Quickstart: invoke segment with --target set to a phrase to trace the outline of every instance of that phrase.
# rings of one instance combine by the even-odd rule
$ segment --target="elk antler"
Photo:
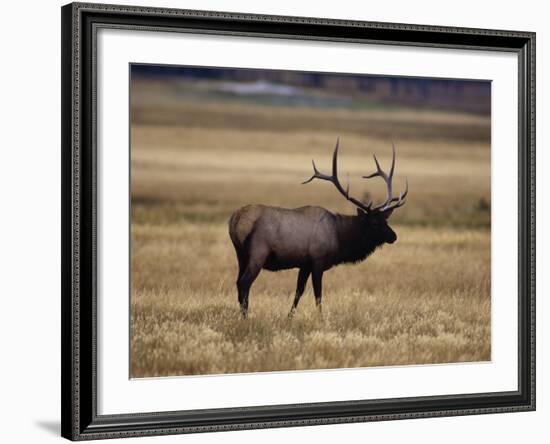
[[[395,166],[395,160],[396,154],[394,145],[392,142],[392,162],[389,175],[384,172],[381,168],[376,155],[373,155],[377,170],[375,173],[362,177],[367,179],[375,177],[381,177],[387,185],[387,198],[382,204],[372,207],[372,202],[366,204],[356,199],[349,195],[349,179],[345,190],[339,182],[337,171],[337,158],[339,146],[339,139],[338,137],[333,154],[332,163],[332,175],[329,176],[318,171],[313,160],[312,162],[314,173],[311,177],[301,184],[306,184],[315,179],[325,180],[331,182],[344,197],[355,205],[368,213],[376,211],[381,212],[395,209],[403,205],[408,192],[408,182],[406,178],[405,190],[397,197],[393,197],[392,182]]]
[[[401,206],[405,203],[405,198],[408,192],[408,182],[406,178],[406,184],[405,191],[401,193],[398,197],[393,197],[392,182],[395,166],[395,161],[396,153],[394,144],[392,142],[392,160],[389,175],[382,170],[375,154],[373,155],[377,170],[376,172],[362,178],[368,179],[375,177],[381,177],[386,184],[387,190],[387,198],[383,203],[374,207],[371,211],[383,211],[392,210]]]
[[[333,154],[332,163],[332,174],[331,176],[321,173],[317,169],[313,159],[312,162],[314,173],[310,178],[301,184],[306,184],[310,182],[315,179],[325,180],[331,182],[342,195],[349,201],[353,203],[353,204],[367,212],[371,211],[371,204],[373,203],[366,204],[354,198],[349,195],[349,182],[348,182],[345,190],[340,183],[338,178],[337,167],[337,158],[339,146],[339,139],[338,137],[336,144]]]

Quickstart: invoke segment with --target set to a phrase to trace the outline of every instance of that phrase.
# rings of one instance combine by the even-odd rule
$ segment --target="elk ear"
[[[385,220],[389,219],[389,218],[393,212],[394,209],[392,208],[387,210],[386,210],[381,213]]]
[[[356,208],[357,212],[357,215],[360,216],[365,216],[367,214],[364,210],[360,208]]]

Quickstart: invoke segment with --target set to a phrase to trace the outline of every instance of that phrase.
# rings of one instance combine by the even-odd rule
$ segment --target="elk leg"
[[[244,255],[237,251],[238,267],[238,274],[236,282],[236,284],[238,292],[238,301],[241,307],[242,307],[243,303],[243,293],[239,288],[239,282],[246,268],[246,263]]]
[[[314,268],[312,272],[312,280],[314,293],[315,297],[316,305],[320,315],[322,312],[322,307],[321,303],[322,299],[322,282],[323,270],[316,269]]]
[[[237,252],[238,265],[239,271],[238,269],[237,285],[245,270],[247,263],[247,259],[244,254]]]
[[[237,283],[238,293],[238,298],[241,308],[241,312],[244,318],[246,318],[248,313],[248,298],[250,289],[252,284],[257,277],[262,268],[265,261],[265,255],[257,255],[254,257],[251,256],[246,267],[240,276]]]
[[[296,291],[294,301],[291,309],[289,313],[289,317],[293,316],[296,310],[301,297],[303,295],[307,281],[309,277],[311,271],[307,268],[300,268],[298,275]]]

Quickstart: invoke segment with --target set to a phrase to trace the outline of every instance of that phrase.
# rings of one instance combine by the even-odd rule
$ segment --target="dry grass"
[[[179,102],[144,84],[135,93],[132,133],[132,224],[131,377],[202,374],[490,360],[490,178],[489,121],[482,117],[423,112],[375,110],[356,112],[345,110],[317,110],[231,104],[220,105]],[[378,251],[363,264],[338,267],[324,274],[324,318],[318,317],[309,285],[294,319],[287,320],[295,286],[297,271],[273,273],[262,271],[250,294],[250,319],[240,319],[235,287],[236,261],[227,231],[227,220],[232,211],[248,202],[294,207],[311,204],[350,214],[353,210],[328,183],[299,184],[310,175],[312,156],[322,170],[328,167],[336,136],[341,135],[341,171],[350,173],[352,194],[383,197],[383,185],[355,178],[372,170],[372,151],[387,164],[391,150],[390,133],[398,148],[397,178],[409,178],[410,194],[407,204],[391,217],[399,241]],[[182,117],[177,126],[171,117],[173,112]]]
[[[437,363],[490,360],[490,291],[489,236],[487,232],[476,230],[454,230],[396,227],[401,241],[390,247],[385,247],[361,265],[339,267],[325,274],[323,318],[318,317],[310,285],[293,320],[286,319],[293,299],[296,272],[261,273],[254,285],[250,296],[251,312],[247,322],[240,318],[234,284],[236,263],[224,226],[186,223],[176,226],[143,226],[133,230],[132,377],[223,373],[404,364]]]

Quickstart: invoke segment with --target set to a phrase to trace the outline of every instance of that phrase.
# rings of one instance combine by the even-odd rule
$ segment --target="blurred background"
[[[490,360],[490,189],[491,83],[486,81],[434,79],[243,69],[131,65],[131,143],[132,377],[473,361]],[[376,154],[384,169],[390,169],[392,141],[398,150],[393,190],[402,190],[408,177],[409,191],[406,205],[395,211],[389,221],[399,241],[378,251],[363,264],[339,267],[325,274],[324,285],[324,319],[318,320],[309,287],[291,324],[286,319],[295,288],[296,272],[261,273],[250,292],[251,315],[247,323],[240,320],[235,287],[236,257],[227,232],[228,217],[239,207],[253,203],[287,207],[318,205],[333,211],[353,215],[356,210],[327,182],[301,183],[312,175],[312,158],[320,170],[329,173],[336,138],[340,138],[339,171],[342,182],[349,180],[351,195],[364,200],[383,201],[386,190],[382,180],[360,178],[376,170],[372,155]]]
[[[299,186],[311,173],[311,159],[315,158],[318,168],[330,170],[330,157],[337,137],[341,137],[340,174],[348,172],[352,191],[358,197],[384,199],[382,182],[359,179],[374,169],[373,152],[383,161],[390,159],[392,140],[398,151],[396,187],[403,186],[403,177],[408,176],[411,190],[409,204],[399,211],[399,223],[431,225],[490,226],[490,82],[329,74],[262,70],[132,65],[132,204],[134,221],[224,220],[239,206],[252,202],[286,206],[317,204],[338,211],[349,211],[350,207],[327,182]]]

